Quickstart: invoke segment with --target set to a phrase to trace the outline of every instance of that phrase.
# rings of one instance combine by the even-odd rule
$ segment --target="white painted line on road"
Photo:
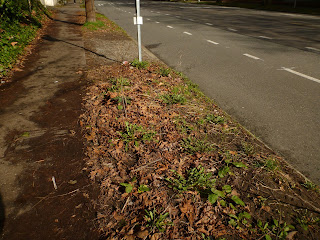
[[[243,54],[243,55],[256,60],[257,60],[261,59],[257,57],[249,54]]]
[[[193,19],[187,19],[190,21],[196,21]]]
[[[161,23],[157,21],[156,21],[156,23]]]
[[[320,49],[315,48],[311,47],[305,47],[310,50],[319,51],[320,53]]]
[[[214,24],[208,23],[204,23],[207,25],[212,26]]]
[[[169,16],[171,14],[166,14],[164,15]]]
[[[131,12],[127,12],[130,13],[131,15]]]
[[[315,82],[320,83],[320,80],[310,76],[304,74],[293,70],[289,68],[282,67],[281,69],[294,74],[300,76],[309,80],[311,80]]]
[[[233,31],[237,32],[236,31],[238,30],[232,28],[228,28],[228,30]]]
[[[152,20],[149,18],[147,18],[147,20]]]
[[[154,11],[151,11],[152,14]]]
[[[176,16],[176,18],[180,18],[180,16]]]
[[[209,40],[207,40],[207,42],[217,45],[219,44],[219,43]]]
[[[156,12],[159,14],[160,14],[160,12]]]
[[[167,27],[173,29],[173,27],[168,25]]]
[[[272,40],[272,38],[265,36],[259,36],[259,38],[268,39],[268,40]]]
[[[187,32],[183,32],[183,33],[189,35],[193,35],[191,33]]]

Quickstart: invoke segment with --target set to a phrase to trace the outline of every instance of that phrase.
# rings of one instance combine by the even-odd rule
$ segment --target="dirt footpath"
[[[11,83],[1,86],[0,93],[0,206],[0,239],[98,239],[98,234],[94,229],[95,212],[91,199],[95,199],[95,186],[88,181],[84,160],[84,150],[81,131],[78,122],[81,111],[82,96],[87,83],[83,80],[83,71],[86,66],[84,45],[81,32],[81,25],[78,21],[80,8],[71,4],[62,8],[58,8],[53,20],[42,39],[41,43],[37,43],[34,53],[27,59],[23,71],[15,73]],[[57,189],[55,189],[53,178],[54,177]]]

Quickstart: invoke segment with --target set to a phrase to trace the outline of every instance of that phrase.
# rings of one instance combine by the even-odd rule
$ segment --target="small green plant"
[[[134,59],[131,63],[132,66],[137,68],[140,69],[146,69],[149,65],[150,64],[146,61],[139,61],[138,59]]]
[[[241,149],[246,155],[250,156],[248,155],[253,155],[255,152],[254,145],[253,147],[250,143],[244,142],[243,141],[241,145]]]
[[[279,170],[279,163],[278,165],[277,161],[270,157],[271,158],[267,158],[264,162],[264,160],[259,160],[254,163],[255,167],[261,168],[265,168],[267,170],[271,172],[276,171],[278,168]]]
[[[135,186],[136,178],[134,178],[130,181],[132,182],[126,183],[120,183],[120,187],[121,186],[125,187],[125,192],[127,193],[131,193],[133,190]],[[150,189],[147,185],[141,184],[138,188],[138,193],[142,193],[145,192],[150,191]]]
[[[139,142],[141,141],[146,142],[152,141],[154,137],[156,134],[157,133],[153,131],[149,131],[145,129],[141,126],[134,124],[130,124],[129,122],[125,122],[125,131],[119,133],[121,136],[125,144],[125,150],[128,151],[129,143],[133,141],[135,146],[139,146]]]
[[[247,165],[241,162],[231,161],[233,160],[227,157],[224,161],[226,165],[222,166],[218,171],[218,175],[221,179],[222,178],[228,175],[232,175],[233,174],[230,167],[232,166],[238,168],[248,168]]]
[[[273,219],[273,223],[270,227],[271,232],[276,238],[277,239],[281,240],[285,240],[289,232],[295,229],[295,227],[286,223],[287,222],[282,222],[275,219]]]
[[[205,120],[206,122],[211,123],[217,124],[221,124],[225,123],[225,119],[223,117],[214,115],[215,114],[208,114],[207,116],[206,114]]]
[[[175,117],[174,123],[179,131],[182,133],[189,134],[192,130],[193,132],[194,128],[191,123],[190,125],[185,119],[181,117],[177,117],[176,119]]]
[[[230,220],[229,219],[228,224],[236,228],[237,229],[241,229],[242,225],[243,226],[249,227],[251,225],[248,222],[249,219],[251,219],[251,215],[247,212],[242,212],[237,215],[235,214],[229,214]]]
[[[150,189],[147,185],[141,184],[138,188],[138,193],[142,193],[145,192],[150,191]]]
[[[178,103],[180,104],[184,104],[186,103],[186,99],[182,94],[168,93],[166,94],[164,94],[160,96],[160,98],[165,104],[169,105],[178,104]]]
[[[158,214],[156,210],[155,209],[148,211],[149,210],[145,210],[146,214],[144,216],[145,221],[147,222],[146,226],[150,228],[152,232],[154,229],[158,229],[159,232],[164,232],[167,226],[173,225],[172,224],[172,222],[167,219],[169,215],[169,213],[162,214]]]
[[[108,91],[114,92],[116,91],[123,90],[125,86],[126,87],[127,87],[131,85],[130,81],[128,79],[120,77],[120,78],[113,79],[115,78],[110,79],[110,81],[112,84],[112,86],[108,88]]]
[[[315,217],[311,216],[311,214],[307,211],[309,210],[304,210],[303,212],[301,211],[297,211],[297,212],[299,215],[300,216],[296,218],[297,223],[306,231],[311,227],[317,225],[319,225],[320,227],[320,219],[319,217]]]
[[[171,72],[171,69],[169,68],[160,68],[159,70],[159,74],[164,77],[168,77]]]
[[[295,229],[295,227],[280,220],[274,219],[272,219],[272,223],[271,224],[267,222],[265,223],[264,223],[260,220],[257,221],[257,225],[260,232],[264,235],[265,239],[266,240],[270,240],[274,239],[285,240],[288,235],[291,231]]]
[[[125,187],[125,192],[127,193],[131,193],[131,192],[133,189],[133,183],[120,183],[121,186]]]
[[[306,189],[314,191],[319,192],[319,187],[315,184],[308,180],[305,181],[305,182],[300,185],[304,186]]]
[[[199,152],[201,153],[208,152],[215,150],[214,146],[208,142],[204,140],[198,139],[194,137],[187,137],[189,138],[182,139],[182,141],[180,143],[182,148],[187,152],[193,154]]]
[[[187,176],[185,177],[179,174],[175,171],[173,169],[174,177],[172,178],[166,178],[166,181],[168,181],[170,185],[168,186],[176,190],[181,191],[186,191],[190,190],[193,191],[197,191],[201,193],[210,190],[215,184],[216,180],[212,179],[212,175],[209,171],[209,173],[205,173],[205,169],[200,165],[200,166],[191,169],[187,172]]]

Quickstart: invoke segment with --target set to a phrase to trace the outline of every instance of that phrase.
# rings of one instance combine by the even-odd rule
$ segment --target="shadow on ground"
[[[72,43],[59,39],[53,37],[49,35],[45,35],[41,38],[43,39],[51,42],[62,42],[73,46],[78,47],[85,50],[86,51],[96,55],[100,57],[102,57],[108,60],[115,62],[120,62],[122,61],[118,61],[114,59],[109,58],[106,56],[102,54],[100,54],[89,49]]]
[[[3,203],[1,193],[0,195],[0,235],[2,234],[5,220],[5,210],[4,205]]]

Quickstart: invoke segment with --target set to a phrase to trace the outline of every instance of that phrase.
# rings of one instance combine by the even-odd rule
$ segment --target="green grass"
[[[146,61],[139,61],[138,59],[134,59],[131,63],[132,66],[137,68],[140,69],[146,69],[149,65],[150,64]]]
[[[0,4],[0,73],[0,78],[6,76],[13,67],[20,55],[24,53],[25,48],[34,38],[36,34],[38,29],[42,26],[40,21],[44,18],[45,14],[50,14],[43,6],[36,2],[34,4],[34,8],[35,14],[30,16],[28,9],[27,2],[18,2],[10,1],[5,3]]]
[[[96,22],[85,22],[87,23],[83,24],[83,28],[84,27],[88,29],[93,31],[104,28],[105,26],[104,22],[100,21],[101,20],[96,20]]]

